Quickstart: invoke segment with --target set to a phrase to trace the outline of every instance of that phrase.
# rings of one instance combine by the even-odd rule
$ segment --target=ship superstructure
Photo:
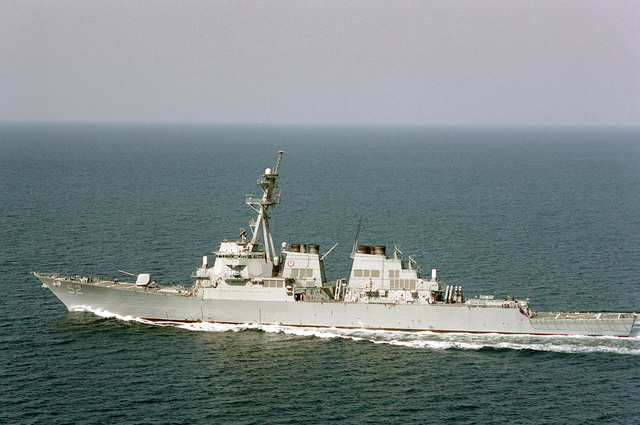
[[[461,286],[441,284],[434,268],[425,279],[410,255],[406,264],[399,249],[394,247],[392,255],[387,255],[386,246],[358,245],[358,236],[351,254],[353,261],[349,277],[328,283],[324,270],[324,261],[329,251],[321,255],[319,244],[282,243],[279,255],[276,251],[270,227],[271,212],[280,202],[277,180],[283,153],[279,152],[276,167],[267,168],[257,183],[262,192],[262,197],[247,196],[246,202],[258,216],[250,224],[251,238],[244,231],[233,241],[222,241],[210,266],[208,256],[204,256],[194,275],[195,283],[191,287],[155,285],[149,274],[138,274],[135,283],[84,277],[65,277],[54,274],[34,273],[69,309],[105,310],[116,314],[154,320],[223,322],[228,323],[250,323],[421,331],[556,334],[629,336],[633,326],[640,318],[636,313],[541,313],[532,311],[528,300],[517,300],[512,297],[476,296],[466,300]]]
[[[258,215],[257,220],[251,222],[252,237],[249,241],[244,230],[235,242],[223,241],[215,255],[215,262],[211,268],[208,264],[208,258],[204,256],[202,266],[196,270],[196,280],[193,291],[196,296],[201,296],[205,299],[236,299],[266,301],[315,300],[329,300],[333,289],[326,282],[323,263],[318,245],[294,244],[289,248],[286,243],[282,245],[282,255],[277,255],[275,249],[269,223],[271,210],[278,205],[280,201],[276,181],[283,152],[280,151],[275,169],[267,168],[257,183],[264,193],[261,198],[247,197],[246,202]],[[264,249],[260,243],[262,238]]]

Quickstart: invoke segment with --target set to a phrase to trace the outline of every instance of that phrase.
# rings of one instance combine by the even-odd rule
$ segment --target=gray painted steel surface
[[[388,257],[384,246],[357,246],[357,239],[351,254],[353,262],[349,278],[328,283],[324,274],[324,257],[316,244],[283,244],[281,255],[277,255],[270,231],[270,211],[280,203],[276,182],[282,156],[281,151],[273,171],[267,168],[257,183],[264,193],[260,199],[249,197],[246,203],[259,215],[250,225],[252,233],[250,240],[243,231],[235,242],[223,241],[210,268],[207,256],[195,273],[196,281],[191,288],[155,285],[147,274],[139,274],[136,283],[106,281],[83,277],[64,277],[53,274],[33,273],[42,281],[43,287],[50,290],[70,309],[102,310],[114,314],[154,320],[273,324],[303,326],[450,332],[507,333],[627,336],[640,317],[633,313],[537,313],[532,311],[528,301],[510,298],[498,300],[486,295],[465,300],[461,286],[442,285],[433,269],[430,279],[422,278],[410,257],[406,266],[398,248]]]

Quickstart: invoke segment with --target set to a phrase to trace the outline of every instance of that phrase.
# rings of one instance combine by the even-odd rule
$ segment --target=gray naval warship
[[[318,244],[282,244],[280,256],[276,252],[270,229],[270,213],[280,202],[276,182],[282,156],[280,151],[274,170],[267,168],[257,183],[263,193],[261,198],[247,197],[246,202],[258,215],[250,224],[251,239],[243,232],[235,242],[222,241],[211,266],[206,255],[192,277],[196,280],[191,287],[157,285],[148,274],[138,274],[134,282],[32,272],[39,280],[71,310],[107,311],[114,314],[158,321],[213,322],[240,324],[271,324],[295,326],[378,329],[385,330],[486,333],[629,336],[635,323],[640,322],[640,315],[634,313],[592,312],[575,313],[557,312],[536,312],[531,309],[528,299],[498,298],[486,294],[465,299],[462,286],[441,284],[434,268],[429,276],[423,277],[410,256],[406,264],[397,248],[388,256],[385,246],[359,246],[357,235],[351,255],[353,262],[349,277],[328,283],[324,271],[324,259],[330,251],[321,255]]]

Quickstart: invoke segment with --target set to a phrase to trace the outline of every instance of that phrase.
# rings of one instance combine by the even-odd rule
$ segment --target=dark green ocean
[[[405,257],[411,254],[427,275],[435,267],[444,284],[463,285],[466,297],[484,293],[529,299],[535,311],[640,311],[640,128],[472,128],[208,126],[0,123],[0,424],[406,424],[443,423],[480,424],[640,424],[640,331],[631,338],[446,334],[209,324],[151,324],[139,319],[68,311],[50,292],[42,290],[30,271],[123,278],[116,270],[150,273],[157,283],[191,285],[191,273],[222,239],[234,239],[255,215],[245,203],[245,194],[257,194],[256,178],[285,151],[280,170],[281,204],[273,211],[272,228],[275,242],[320,244],[321,253],[340,242],[325,261],[330,280],[349,275],[351,247],[362,216],[361,244],[399,246]]]

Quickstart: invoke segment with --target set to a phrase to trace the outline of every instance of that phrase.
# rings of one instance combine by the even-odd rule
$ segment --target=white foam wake
[[[356,341],[367,341],[374,344],[382,344],[420,349],[442,350],[451,349],[470,350],[499,349],[542,351],[564,353],[611,353],[633,355],[640,355],[640,329],[634,329],[631,338],[552,335],[544,336],[530,335],[482,334],[460,333],[439,333],[427,331],[417,332],[386,331],[380,330],[325,328],[254,324],[233,324],[202,322],[189,323],[168,321],[152,321],[130,316],[123,316],[103,310],[81,306],[73,308],[73,311],[89,311],[101,317],[112,318],[129,322],[133,321],[149,325],[174,327],[190,331],[209,332],[236,332],[252,330],[268,333],[277,333],[301,337],[313,337],[323,339],[344,339]]]
[[[160,323],[128,315],[124,316],[101,309],[97,309],[87,306],[82,305],[80,306],[74,306],[69,309],[69,311],[80,312],[89,312],[101,317],[106,318],[115,318],[115,319],[127,322],[137,322],[145,324],[160,325]],[[173,327],[173,322],[169,322]]]

